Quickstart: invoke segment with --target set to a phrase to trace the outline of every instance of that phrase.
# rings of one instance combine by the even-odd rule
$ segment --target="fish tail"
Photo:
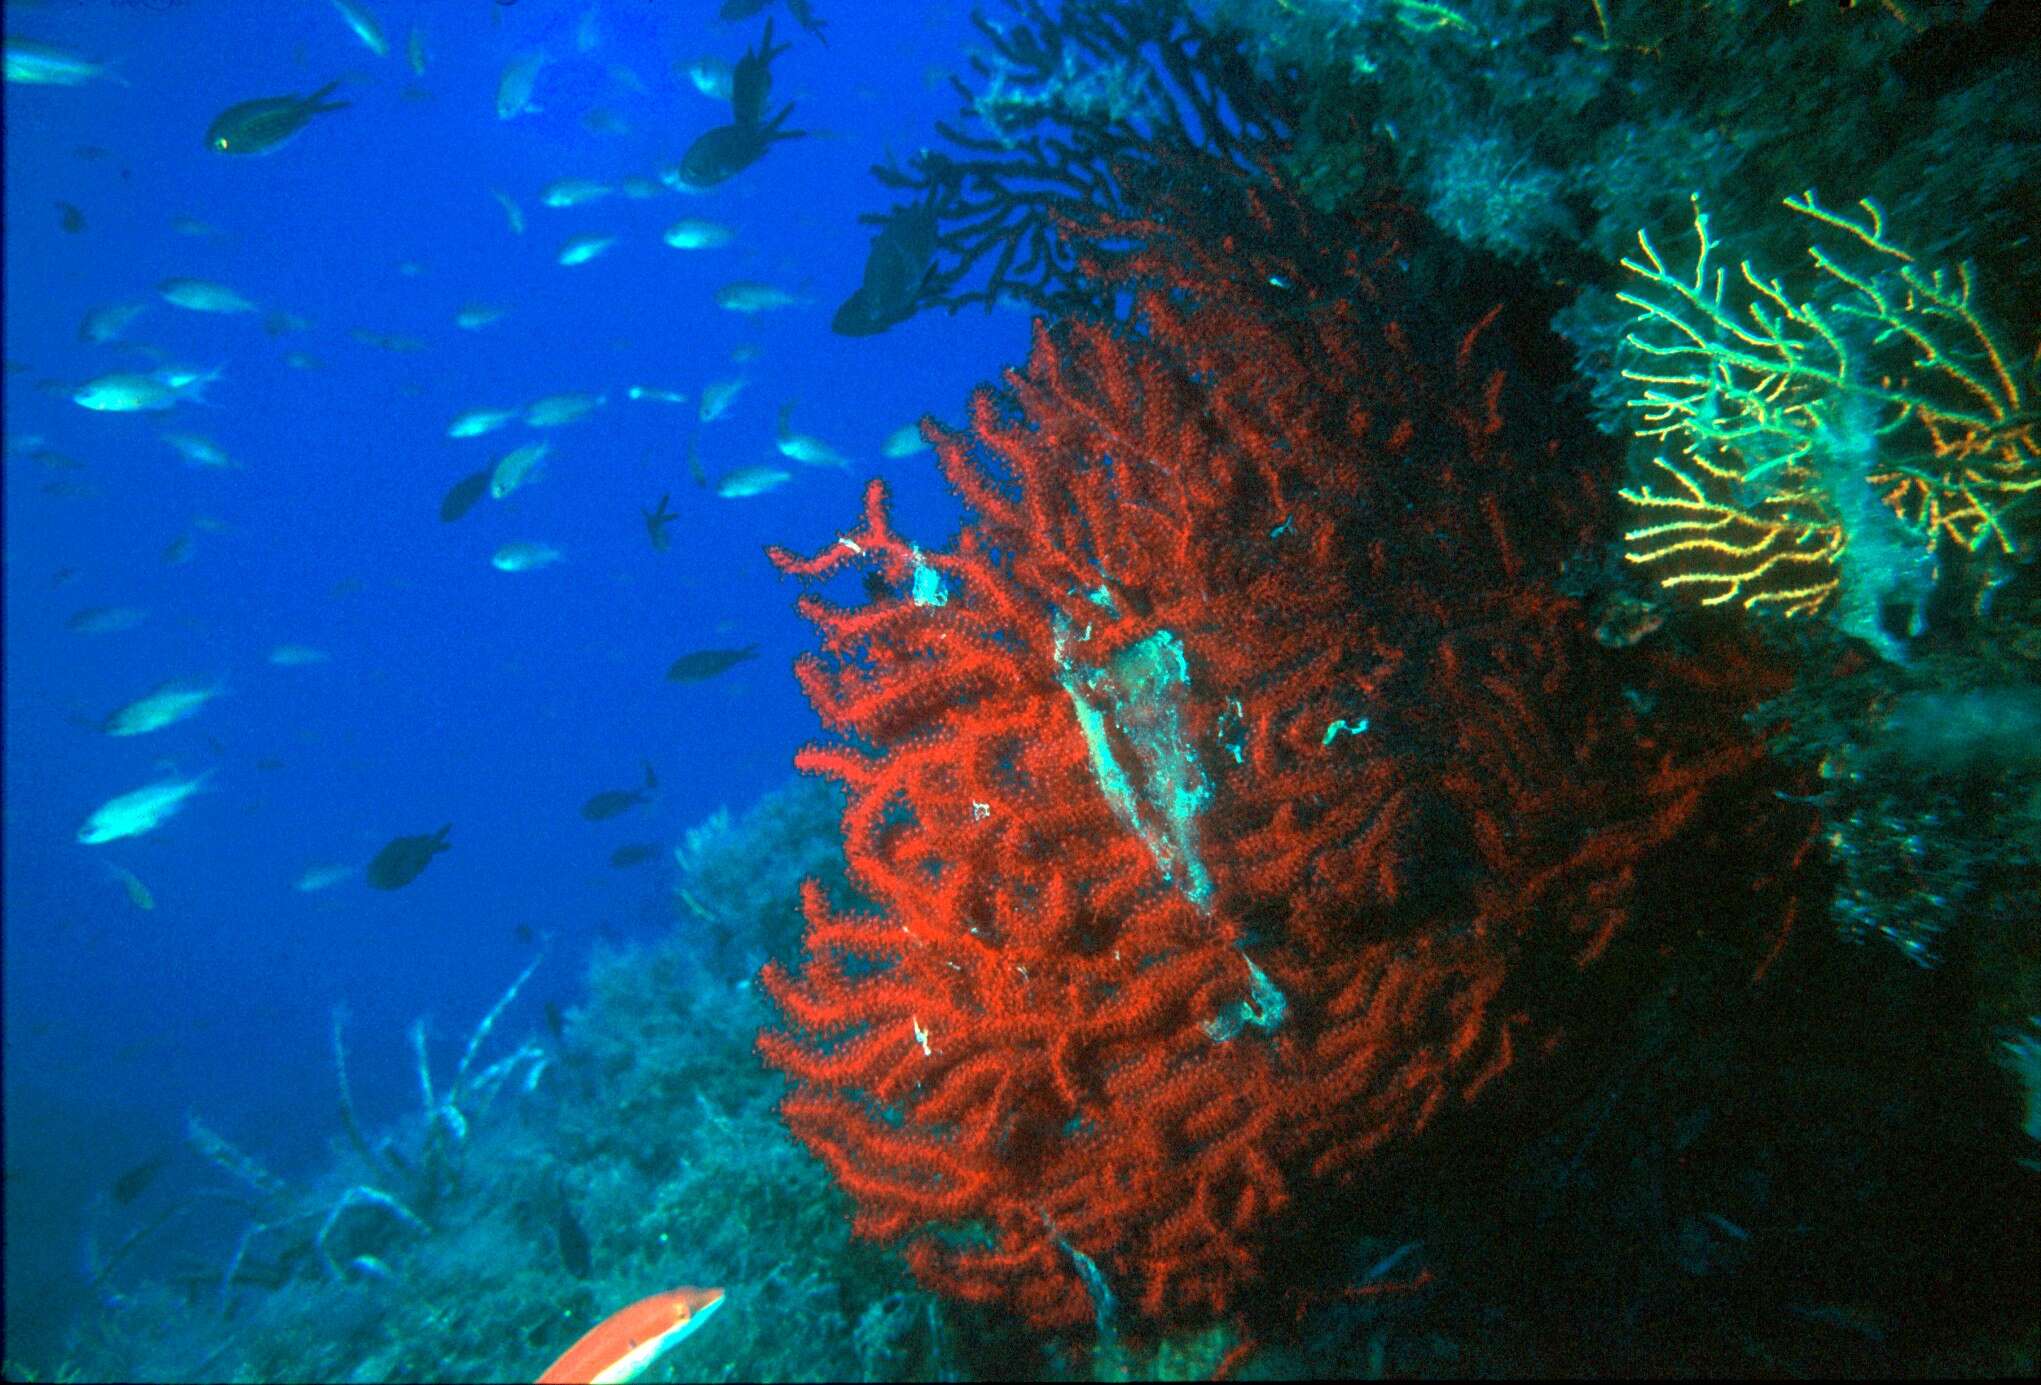
[[[330,102],[326,100],[341,86],[340,80],[335,79],[305,98],[304,105],[310,115],[347,108],[352,103],[347,101]]]
[[[224,377],[225,364],[213,368],[176,389],[175,392],[180,400],[215,407],[214,402],[206,398],[206,389]]]

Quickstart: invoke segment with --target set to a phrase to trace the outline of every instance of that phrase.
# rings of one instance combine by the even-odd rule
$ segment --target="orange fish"
[[[725,1300],[723,1289],[682,1287],[639,1300],[615,1313],[582,1336],[539,1377],[537,1385],[602,1385],[635,1380],[666,1351],[700,1327]]]

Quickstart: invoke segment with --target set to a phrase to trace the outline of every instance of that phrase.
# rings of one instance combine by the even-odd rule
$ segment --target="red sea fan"
[[[785,1025],[760,1037],[763,1056],[792,1079],[783,1116],[852,1196],[861,1235],[898,1242],[924,1283],[966,1299],[1005,1303],[1042,1330],[1082,1329],[1121,1303],[1155,1326],[1211,1318],[1267,1273],[1268,1239],[1331,1182],[1349,1177],[1558,1037],[1541,1008],[1635,923],[1640,875],[1713,796],[1747,795],[1760,748],[1735,720],[1745,703],[1677,697],[1682,671],[1661,659],[1645,694],[1701,713],[1644,717],[1555,577],[1600,521],[1602,481],[1503,423],[1504,376],[1475,369],[1480,329],[1447,337],[1415,325],[1379,227],[1317,217],[1267,176],[1188,160],[1145,219],[1072,223],[1090,274],[1131,296],[1130,322],[1037,324],[1027,368],[976,394],[967,432],[928,431],[969,517],[951,548],[926,552],[892,530],[882,482],[868,487],[862,524],[816,557],[773,552],[781,569],[811,581],[862,568],[874,597],[858,606],[801,598],[823,641],[797,671],[835,741],[806,748],[798,763],[847,785],[843,835],[857,907],[839,908],[810,883],[803,968],[763,973]]]

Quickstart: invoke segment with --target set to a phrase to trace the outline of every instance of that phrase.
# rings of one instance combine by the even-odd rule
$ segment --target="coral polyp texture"
[[[869,485],[859,525],[813,557],[775,549],[822,641],[797,670],[833,739],[804,749],[798,762],[847,786],[843,831],[854,900],[807,887],[805,960],[763,972],[783,1019],[759,1047],[791,1080],[782,1115],[852,1196],[860,1234],[898,1242],[921,1280],[956,1297],[1004,1304],[1047,1331],[1209,1322],[1271,1278],[1271,1241],[1339,1185],[1556,1046],[1569,1000],[1626,938],[1647,936],[1660,862],[1693,863],[1722,844],[1693,829],[1718,798],[1739,828],[1777,820],[1754,778],[1762,750],[1738,719],[1769,675],[1751,661],[1610,655],[1554,581],[1568,556],[1601,535],[1603,483],[1553,437],[1511,422],[1481,329],[1432,323],[1397,267],[1399,212],[1326,220],[1274,179],[1188,156],[1146,190],[1143,216],[1066,216],[1085,274],[1128,295],[1129,321],[1037,323],[1027,366],[975,394],[967,430],[926,429],[968,514],[953,545],[925,550],[895,529],[882,481]],[[840,605],[821,588],[855,573],[862,600]]]

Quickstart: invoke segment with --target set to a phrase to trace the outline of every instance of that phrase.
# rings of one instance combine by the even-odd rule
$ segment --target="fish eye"
[[[216,150],[225,151],[229,146],[229,141],[227,137],[222,136],[215,139],[213,143]]]

